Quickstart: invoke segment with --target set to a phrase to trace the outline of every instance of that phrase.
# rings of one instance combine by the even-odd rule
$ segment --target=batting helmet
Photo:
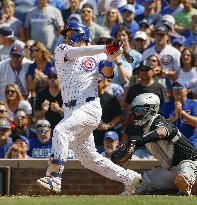
[[[67,37],[66,35],[67,31],[74,30],[79,32],[75,33],[68,38],[72,43],[75,43],[83,41],[85,42],[89,42],[89,31],[88,27],[80,23],[76,22],[69,22],[71,23],[67,24],[63,31],[61,32],[61,36],[62,34],[66,39]]]

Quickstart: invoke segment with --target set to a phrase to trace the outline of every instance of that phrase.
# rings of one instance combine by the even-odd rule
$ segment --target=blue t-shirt
[[[5,155],[8,150],[12,145],[13,143],[11,138],[9,138],[7,144],[3,146],[0,146],[0,158],[4,158]]]
[[[33,158],[46,158],[51,154],[52,150],[52,139],[50,139],[50,141],[46,144],[41,144],[38,138],[32,138],[34,139],[30,139],[30,147],[28,153],[29,156]]]
[[[180,131],[183,135],[189,139],[193,136],[195,135],[195,127],[192,126],[184,122],[182,119],[178,118],[178,120],[174,123],[175,125]],[[173,116],[175,107],[174,106],[174,102],[175,101],[171,100],[168,102],[163,104],[163,105],[160,110],[162,115],[167,119],[172,117]],[[185,111],[187,111],[190,115],[195,116],[197,116],[197,101],[195,101],[191,99],[186,99],[185,103],[182,105],[182,109]]]

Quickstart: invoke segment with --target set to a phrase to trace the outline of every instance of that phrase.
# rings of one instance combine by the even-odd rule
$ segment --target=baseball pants
[[[52,152],[55,157],[65,161],[67,160],[68,148],[72,149],[78,160],[80,160],[82,165],[87,168],[96,172],[112,180],[115,180],[121,182],[127,186],[131,185],[134,178],[140,174],[131,170],[125,169],[115,164],[110,160],[104,157],[98,153],[95,147],[93,134],[92,133],[95,128],[99,125],[102,111],[100,105],[100,99],[98,98],[95,100],[87,103],[79,107],[74,110],[67,110],[64,119],[55,127],[52,140]]]

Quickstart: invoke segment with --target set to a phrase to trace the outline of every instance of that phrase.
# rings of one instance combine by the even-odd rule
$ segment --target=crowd
[[[123,53],[113,62],[114,74],[114,79],[99,79],[98,86],[102,110],[102,119],[98,127],[94,132],[95,145],[99,153],[109,158],[118,145],[130,139],[134,139],[138,136],[142,136],[143,130],[134,125],[129,115],[130,105],[136,96],[145,93],[155,93],[160,99],[160,113],[174,124],[197,149],[197,2],[192,0],[66,0],[0,0],[0,119],[0,158],[32,159],[37,158],[46,158],[51,153],[52,141],[52,135],[55,125],[63,119],[64,113],[59,81],[54,63],[53,53],[55,48],[62,40],[60,33],[66,24],[75,21],[85,24],[89,28],[91,44],[101,45],[110,42],[114,39],[119,40],[123,43]],[[153,157],[144,147],[140,147],[133,155],[133,159],[152,159]],[[75,158],[71,149],[68,158]]]

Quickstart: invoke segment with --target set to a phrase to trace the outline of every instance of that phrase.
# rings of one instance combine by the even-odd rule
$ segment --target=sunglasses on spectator
[[[155,59],[148,59],[152,62],[157,62],[159,60]]]
[[[48,75],[48,79],[57,79],[58,78],[57,75]]]
[[[22,115],[15,115],[14,119],[15,118],[17,120],[25,119],[26,116]]]
[[[93,11],[91,10],[82,10],[82,13],[91,13]]]
[[[13,94],[17,92],[14,90],[6,90],[6,94]]]
[[[39,129],[37,130],[37,134],[45,135],[46,134],[50,131],[49,130]]]
[[[7,128],[0,128],[0,132],[6,132],[10,129]]]
[[[176,92],[179,91],[181,91],[185,88],[182,86],[175,86],[171,89]]]
[[[2,114],[8,111],[6,110],[0,109],[0,113]]]
[[[39,52],[41,50],[37,48],[31,48],[30,51],[31,53],[35,52]]]

